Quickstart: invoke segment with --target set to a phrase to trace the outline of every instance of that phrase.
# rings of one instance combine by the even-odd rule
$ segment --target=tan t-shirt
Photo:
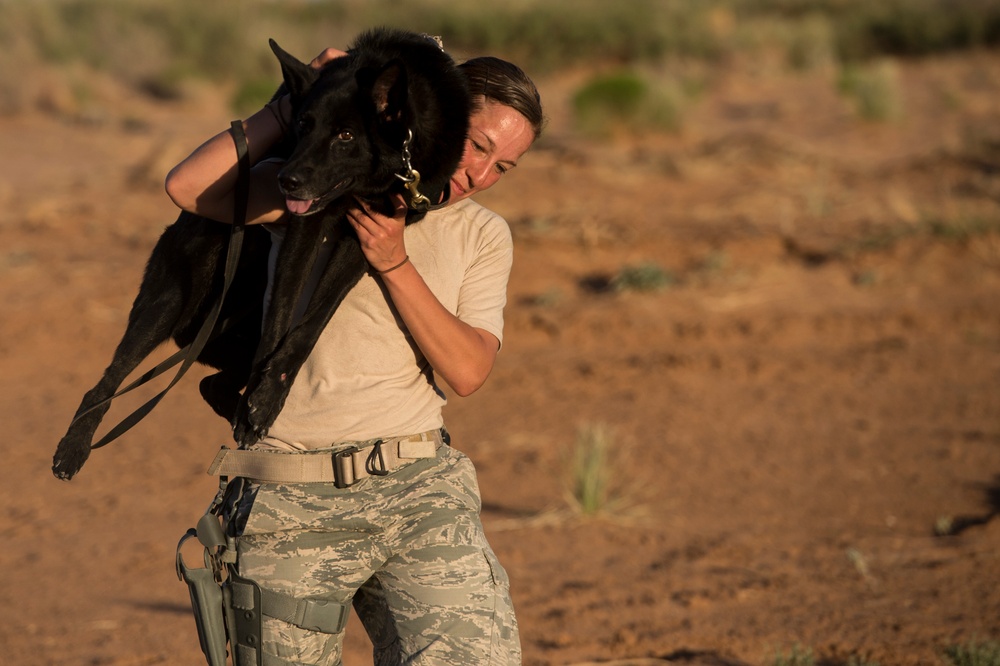
[[[294,381],[284,407],[260,447],[297,451],[328,447],[336,443],[418,433],[443,426],[444,395],[436,385],[432,369],[399,318],[377,277],[366,273],[337,309]],[[410,260],[443,306],[468,325],[488,331],[502,341],[503,311],[513,252],[510,230],[503,218],[467,199],[428,214],[422,221],[405,228],[405,241]],[[272,251],[272,268],[283,229],[272,229],[275,242]]]

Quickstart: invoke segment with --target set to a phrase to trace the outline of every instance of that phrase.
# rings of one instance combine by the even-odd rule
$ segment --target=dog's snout
[[[279,185],[282,191],[286,194],[294,194],[300,192],[303,188],[309,175],[298,171],[288,173],[284,172],[279,174],[278,179]]]

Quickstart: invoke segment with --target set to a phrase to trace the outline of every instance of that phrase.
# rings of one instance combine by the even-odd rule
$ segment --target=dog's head
[[[317,70],[289,55],[272,40],[270,44],[281,65],[285,86],[291,97],[295,148],[277,177],[289,211],[298,216],[311,215],[348,196],[359,196],[372,201],[385,212],[391,210],[389,195],[404,190],[398,175],[407,172],[402,147],[410,131],[414,136],[408,147],[413,168],[420,172],[421,190],[435,202],[441,197],[461,157],[467,130],[469,102],[464,79],[452,60],[426,37],[400,31],[379,30],[363,34],[344,56]]]

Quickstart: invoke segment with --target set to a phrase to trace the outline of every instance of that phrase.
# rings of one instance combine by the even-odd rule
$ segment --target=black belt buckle
[[[336,452],[332,456],[332,463],[334,475],[334,484],[336,488],[341,489],[349,487],[355,483],[353,463],[353,454],[360,449],[353,445],[352,447]],[[349,469],[349,475],[346,473]],[[346,464],[346,468],[342,466]]]
[[[373,445],[372,450],[366,459],[365,468],[368,474],[376,476],[384,476],[389,474],[382,452],[382,440],[376,440]]]

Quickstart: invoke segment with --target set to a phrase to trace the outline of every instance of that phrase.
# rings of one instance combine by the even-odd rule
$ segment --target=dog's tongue
[[[308,212],[313,200],[305,200],[288,197],[286,200],[286,208],[292,213],[298,215],[303,215]]]

